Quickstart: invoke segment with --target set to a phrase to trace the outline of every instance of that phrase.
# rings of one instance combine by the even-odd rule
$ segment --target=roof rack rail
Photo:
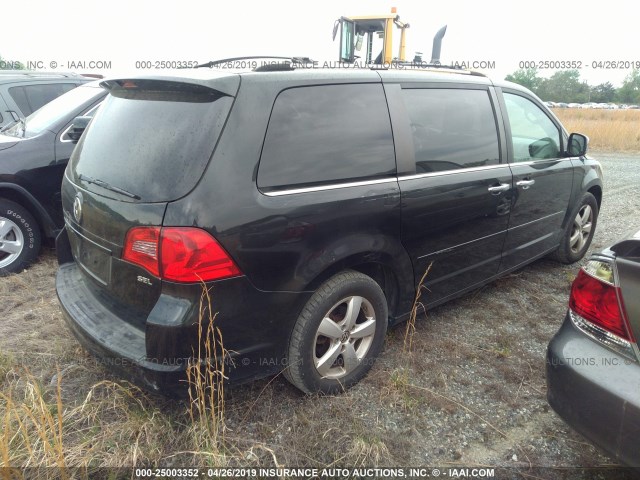
[[[233,57],[210,61],[196,66],[196,68],[211,68],[217,65],[228,63],[236,61],[259,59],[267,59],[286,60],[290,61],[292,65],[299,64],[304,64],[313,63],[313,60],[307,57],[281,56],[243,56],[239,57]]]

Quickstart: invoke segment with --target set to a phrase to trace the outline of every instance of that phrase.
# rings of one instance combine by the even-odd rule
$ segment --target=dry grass
[[[413,345],[413,339],[416,329],[415,325],[419,309],[426,313],[426,308],[421,299],[423,290],[428,290],[424,284],[434,262],[430,262],[420,280],[418,284],[409,320],[407,322],[404,339],[403,348],[406,352],[411,352]]]
[[[587,135],[590,139],[590,148],[612,151],[630,151],[635,152],[640,151],[640,110],[614,110],[592,109],[562,109],[556,108],[552,111],[561,121],[569,132],[578,132]]]
[[[348,460],[348,464],[356,468],[367,467],[374,465],[380,465],[381,463],[390,461],[390,456],[389,451],[384,441],[376,437],[356,437],[349,442],[346,459]]]
[[[144,392],[129,384],[104,381],[94,384],[81,402],[65,405],[63,387],[66,378],[59,374],[54,385],[44,385],[28,371],[15,369],[10,387],[0,394],[0,415],[3,433],[0,437],[0,466],[25,467],[59,467],[48,474],[65,478],[63,467],[82,467],[87,468],[127,466],[152,463],[162,457],[168,438],[163,438],[166,433],[172,430],[183,443],[189,436],[181,433]]]
[[[203,284],[203,291],[200,301],[200,310],[198,326],[198,335],[199,339],[197,351],[193,355],[187,369],[187,377],[189,388],[189,413],[192,423],[192,433],[197,451],[207,452],[208,465],[213,466],[224,466],[224,455],[220,452],[224,439],[225,422],[224,411],[224,398],[225,362],[227,355],[222,339],[222,334],[215,324],[216,314],[213,313],[210,291]]]
[[[233,447],[226,448],[224,444],[224,392],[221,381],[224,377],[224,362],[220,361],[220,353],[225,354],[220,333],[215,326],[209,292],[204,290],[200,307],[201,347],[189,364],[189,402],[181,402],[151,395],[124,381],[97,381],[83,394],[78,393],[72,377],[91,375],[84,365],[71,365],[61,370],[57,365],[52,380],[42,378],[43,372],[34,373],[27,367],[16,362],[10,353],[0,353],[0,467],[55,467],[38,472],[35,477],[50,478],[70,478],[69,467],[84,468],[84,478],[91,478],[92,472],[101,467],[125,467],[171,463],[198,466],[225,466],[227,461],[226,450],[236,455],[236,459],[243,454]],[[212,361],[198,361],[202,356]]]
[[[57,382],[52,403],[47,402],[44,397],[43,388],[30,373],[26,372],[26,384],[21,398],[14,398],[11,389],[8,395],[1,393],[0,398],[4,405],[3,434],[0,440],[0,454],[2,458],[3,465],[12,465],[12,457],[18,454],[23,456],[22,464],[28,466],[52,466],[65,469],[65,456],[63,448],[63,417],[60,381]]]

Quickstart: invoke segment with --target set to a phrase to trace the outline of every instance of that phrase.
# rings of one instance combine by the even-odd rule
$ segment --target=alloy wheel
[[[24,247],[24,238],[22,232],[16,223],[5,217],[0,217],[0,268],[6,267],[14,262],[20,255]]]
[[[573,253],[581,252],[583,248],[584,248],[591,233],[593,221],[593,211],[590,205],[583,205],[578,212],[574,220],[571,235],[569,241],[570,248]]]
[[[324,378],[337,379],[344,377],[356,368],[365,357],[373,341],[376,330],[376,316],[372,304],[362,296],[350,296],[335,304],[324,316],[317,330],[315,340],[314,365],[319,374]]]

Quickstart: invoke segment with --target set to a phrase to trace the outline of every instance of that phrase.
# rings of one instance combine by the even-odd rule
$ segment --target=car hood
[[[0,150],[4,150],[12,147],[17,144],[20,140],[18,138],[1,134],[0,135]]]

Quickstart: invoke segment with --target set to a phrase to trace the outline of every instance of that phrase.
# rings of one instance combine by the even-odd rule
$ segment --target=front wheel
[[[585,193],[578,204],[574,209],[571,215],[571,219],[564,232],[558,249],[552,256],[557,260],[566,264],[574,263],[584,257],[591,243],[596,227],[599,210],[597,201],[591,193]]]
[[[285,372],[286,378],[295,386],[306,393],[334,394],[345,390],[363,378],[372,366],[382,347],[388,321],[388,312],[386,299],[379,285],[371,278],[361,273],[353,271],[344,271],[327,280],[312,296],[303,309],[292,332],[288,350],[288,366]]]
[[[31,214],[24,207],[11,201],[0,199],[0,276],[18,272],[30,264],[38,256],[41,240],[39,227]]]

